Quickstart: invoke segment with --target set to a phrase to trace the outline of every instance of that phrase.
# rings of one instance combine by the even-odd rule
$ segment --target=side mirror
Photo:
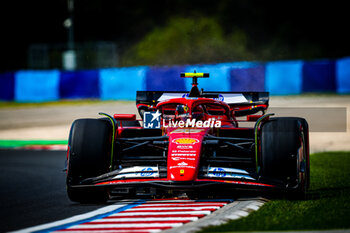
[[[264,115],[247,115],[247,121],[254,121],[254,122],[258,120],[259,118],[263,116]]]
[[[135,121],[136,119],[136,114],[114,114],[114,119],[118,120],[119,121]]]

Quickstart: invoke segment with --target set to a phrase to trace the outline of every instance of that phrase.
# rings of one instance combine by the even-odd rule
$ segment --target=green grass
[[[206,228],[201,233],[216,232],[253,231],[269,231],[292,230],[315,230],[338,229],[350,229],[350,152],[325,152],[311,155],[311,184],[306,200],[298,200],[278,199],[272,200],[264,205],[261,209],[244,218],[230,222],[222,226]]]
[[[9,148],[20,147],[37,145],[41,146],[50,145],[67,145],[68,141],[69,140],[0,140],[0,148]]]

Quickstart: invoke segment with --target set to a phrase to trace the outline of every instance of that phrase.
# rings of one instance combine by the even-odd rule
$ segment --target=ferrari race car
[[[237,190],[264,190],[281,191],[294,195],[303,195],[308,188],[310,176],[308,124],[305,119],[296,117],[273,117],[272,113],[266,114],[270,95],[266,92],[206,92],[198,89],[197,78],[209,78],[209,73],[182,73],[181,77],[193,79],[191,92],[137,91],[136,103],[141,119],[137,119],[135,114],[116,114],[112,116],[100,112],[103,117],[96,119],[78,119],[73,122],[70,132],[67,155],[67,192],[71,201],[78,202],[104,201],[113,196],[135,197],[141,195],[148,195],[152,197],[187,194],[190,198],[233,193]]]

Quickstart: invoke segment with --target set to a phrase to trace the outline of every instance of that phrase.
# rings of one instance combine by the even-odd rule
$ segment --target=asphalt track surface
[[[66,195],[65,184],[65,174],[63,170],[67,151],[25,150],[2,150],[0,152],[0,197],[1,201],[0,222],[0,232],[16,231],[29,232],[40,230],[53,231],[64,229],[73,231],[82,229],[86,231],[102,229],[124,229],[128,230],[137,228],[144,229],[161,230],[169,229],[173,227],[181,227],[182,232],[197,230],[212,223],[221,224],[230,219],[235,219],[241,216],[246,216],[250,212],[260,207],[264,203],[251,200],[241,202],[235,201],[233,206],[228,204],[233,203],[231,199],[200,200],[196,201],[185,199],[130,200],[112,200],[105,204],[77,204],[70,201]],[[205,216],[213,218],[202,221],[198,221],[199,225],[189,224],[182,224],[197,220]],[[92,213],[100,216],[104,210],[106,217],[99,217],[86,221]],[[221,214],[210,214],[224,206],[228,208],[222,208]],[[227,217],[227,220],[223,220],[223,216]],[[77,218],[84,221],[78,221]]]
[[[63,170],[65,162],[66,151],[43,151],[9,150],[0,150],[0,198],[1,202],[0,213],[0,232],[4,232],[21,229],[62,219],[97,209],[107,205],[108,204],[90,205],[75,204],[68,199],[65,188],[65,173]]]

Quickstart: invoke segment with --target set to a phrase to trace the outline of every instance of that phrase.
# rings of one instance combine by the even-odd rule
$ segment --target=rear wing
[[[267,109],[269,102],[269,92],[203,92],[197,97],[202,98],[207,98],[216,99],[222,101],[226,103],[230,106],[231,110],[234,110],[236,116],[243,116],[253,114],[262,111],[264,114]],[[145,109],[143,110],[155,108],[156,104],[162,101],[170,99],[179,98],[184,98],[189,97],[189,93],[184,91],[137,91],[136,100],[136,104],[140,112],[140,108]]]

